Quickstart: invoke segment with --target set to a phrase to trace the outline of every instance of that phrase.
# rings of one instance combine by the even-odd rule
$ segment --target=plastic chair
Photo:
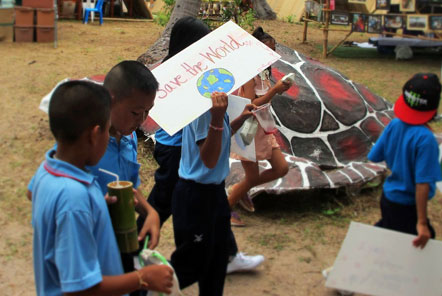
[[[100,21],[100,25],[104,24],[103,23],[103,4],[104,0],[98,0],[95,6],[95,8],[86,8],[85,11],[84,20],[84,24],[87,24],[90,12],[91,13],[99,12]]]
[[[82,9],[83,7],[83,18],[84,20],[85,12],[86,8],[94,8],[95,6],[95,2],[97,1],[93,0],[83,0]],[[91,22],[94,22],[94,19],[95,13],[92,13],[91,18]]]

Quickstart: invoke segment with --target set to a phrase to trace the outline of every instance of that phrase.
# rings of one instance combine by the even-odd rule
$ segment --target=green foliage
[[[222,1],[225,5],[221,12],[221,18],[223,22],[228,22],[226,21],[232,20],[236,22],[239,26],[245,29],[254,29],[253,23],[256,19],[256,12],[252,9],[248,9],[246,12],[241,6],[241,0],[235,0],[230,2],[226,1]],[[228,5],[226,4],[231,3]]]
[[[290,15],[286,17],[286,21],[289,23],[293,24],[295,22],[296,16],[297,15]]]
[[[327,216],[332,216],[339,213],[341,210],[342,209],[338,207],[336,208],[330,208],[322,211],[323,214]]]
[[[174,7],[175,3],[176,0],[164,0],[162,1],[166,4],[165,5],[161,11],[154,15],[154,22],[162,26],[166,26],[169,20]]]
[[[240,16],[239,18],[239,22],[238,24],[243,28],[248,29],[252,29],[254,28],[253,23],[256,19],[256,14],[254,10],[250,9],[249,9],[246,14]]]

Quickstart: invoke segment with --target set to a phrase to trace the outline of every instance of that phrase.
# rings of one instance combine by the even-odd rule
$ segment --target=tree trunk
[[[167,55],[170,36],[171,29],[177,20],[185,16],[197,16],[201,5],[201,0],[176,0],[175,6],[169,21],[160,38],[143,54],[137,60],[148,66],[154,64],[165,57]],[[268,4],[266,0],[252,0],[253,8],[256,12],[259,19],[276,19],[276,15]]]
[[[276,19],[276,14],[269,5],[266,0],[252,0],[253,8],[257,15],[258,20],[259,19],[272,20]]]
[[[176,0],[175,6],[173,10],[169,21],[167,25],[160,38],[143,54],[137,59],[147,66],[151,65],[163,59],[167,55],[171,30],[176,21],[181,18],[187,16],[197,16],[199,9],[201,5],[201,0]]]

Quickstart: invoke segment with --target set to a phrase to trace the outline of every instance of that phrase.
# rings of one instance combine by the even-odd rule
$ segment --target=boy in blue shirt
[[[435,232],[427,216],[427,201],[435,195],[435,182],[442,180],[439,158],[438,144],[428,124],[436,115],[440,99],[441,85],[437,76],[431,73],[426,74],[418,73],[406,82],[403,88],[403,93],[395,103],[394,112],[397,117],[390,122],[368,155],[369,160],[376,162],[385,161],[391,172],[384,184],[380,205],[382,218],[377,222],[376,226],[407,233],[417,235],[413,242],[414,247],[424,248],[428,240],[435,237]]]
[[[160,232],[160,225],[158,213],[149,204],[138,189],[140,184],[139,170],[140,166],[137,160],[137,138],[135,130],[145,119],[149,111],[153,106],[158,86],[158,82],[149,69],[137,61],[123,61],[112,68],[106,75],[103,86],[108,90],[112,98],[110,117],[110,136],[106,152],[96,165],[89,167],[93,174],[97,176],[103,194],[107,194],[107,183],[114,181],[114,177],[99,171],[99,167],[119,175],[120,180],[132,181],[134,189],[134,193],[138,201],[137,210],[145,219],[139,226],[138,232],[140,242],[149,232],[149,248],[154,249],[158,244]],[[137,253],[121,253],[124,272],[130,272],[134,270],[134,257]],[[140,295],[137,291],[130,295]]]
[[[169,292],[172,285],[172,270],[165,266],[151,266],[132,273],[124,274],[114,233],[105,200],[95,177],[88,172],[86,167],[97,163],[105,152],[109,136],[109,119],[111,99],[109,93],[101,86],[86,81],[70,81],[59,86],[53,94],[49,107],[49,125],[58,145],[47,152],[46,159],[37,170],[32,183],[32,222],[34,230],[33,251],[35,280],[37,295],[58,295],[75,293],[75,295],[120,295],[142,288]]]
[[[222,295],[227,268],[231,238],[230,217],[230,210],[227,199],[224,181],[229,172],[230,139],[232,134],[240,128],[246,118],[252,115],[253,105],[247,105],[242,114],[230,124],[226,113],[227,103],[227,97],[225,93],[213,92],[212,97],[212,108],[184,128],[182,134],[182,151],[179,169],[179,179],[175,187],[172,199],[172,214],[176,249],[171,257],[171,263],[174,268],[180,283],[180,287],[184,288],[196,282],[199,284],[199,296],[209,295],[213,296]]]

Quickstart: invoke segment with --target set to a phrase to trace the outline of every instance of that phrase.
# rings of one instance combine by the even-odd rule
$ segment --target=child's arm
[[[258,98],[252,100],[252,103],[256,105],[256,106],[260,106],[270,102],[272,99],[276,94],[280,94],[286,91],[292,86],[288,83],[286,83],[281,80],[279,80],[265,95]]]
[[[138,201],[138,209],[146,218],[143,226],[138,236],[138,240],[141,241],[143,240],[148,232],[150,235],[148,246],[150,249],[154,249],[158,244],[160,236],[160,220],[159,216],[157,212],[146,200],[140,191],[134,188],[134,195]]]
[[[236,118],[232,121],[230,125],[232,130],[232,134],[235,134],[238,130],[243,124],[246,119],[253,115],[253,114],[251,111],[257,107],[253,104],[247,104],[244,109],[242,113]]]
[[[201,159],[206,167],[210,169],[215,167],[219,157],[221,150],[222,139],[222,135],[224,123],[224,117],[228,104],[227,94],[218,92],[213,92],[211,97],[212,99],[212,107],[210,110],[212,116],[208,133],[207,137],[203,140],[198,142],[199,147],[200,151],[200,155]]]
[[[171,288],[173,284],[173,272],[171,268],[165,265],[151,265],[141,269],[138,271],[132,272],[117,276],[103,276],[100,283],[86,290],[72,293],[65,293],[65,295],[85,296],[118,295],[126,294],[139,289],[149,290],[167,293],[171,293]]]
[[[266,94],[256,99],[254,87],[255,89],[255,83],[253,79],[252,79],[242,86],[243,88],[243,92],[242,96],[251,100],[254,105],[258,106],[263,105],[270,102],[272,100],[273,96],[279,93],[281,93],[289,89],[290,88],[290,84],[289,83],[285,83],[281,80],[276,83]]]
[[[416,184],[416,199],[417,215],[418,219],[416,229],[417,227],[418,237],[413,240],[413,245],[416,247],[424,248],[431,236],[428,226],[427,211],[427,204],[429,192],[429,183],[423,183],[419,184]]]

